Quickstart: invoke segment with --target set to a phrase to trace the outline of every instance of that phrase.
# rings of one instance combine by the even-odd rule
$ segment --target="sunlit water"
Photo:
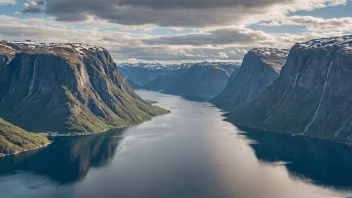
[[[59,197],[98,198],[104,197],[133,198],[254,198],[346,197],[352,196],[352,149],[345,145],[299,136],[246,129],[240,129],[227,122],[223,121],[222,112],[208,103],[188,101],[180,97],[145,91],[138,92],[144,99],[159,101],[158,105],[170,110],[170,114],[158,117],[148,122],[127,129],[116,130],[96,135],[70,138],[64,137],[56,138],[55,143],[44,149],[4,158],[0,158],[0,198],[32,197],[47,198]]]

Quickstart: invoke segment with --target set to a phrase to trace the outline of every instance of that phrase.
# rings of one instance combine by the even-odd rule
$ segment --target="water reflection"
[[[352,185],[349,179],[352,175],[351,170],[352,150],[344,145],[299,136],[293,137],[288,134],[271,133],[249,129],[240,130],[231,124],[223,121],[220,110],[207,103],[186,100],[180,97],[151,92],[141,91],[140,95],[148,100],[159,101],[158,105],[170,110],[173,113],[155,118],[151,121],[123,130],[114,131],[93,136],[65,138],[57,138],[54,144],[45,149],[8,158],[0,159],[0,198],[28,198],[86,198],[107,197],[140,198],[231,198],[237,197],[260,198],[284,198],[347,197],[352,195],[349,190]],[[289,162],[283,165],[277,165],[276,162]],[[252,144],[250,139],[260,144]],[[342,187],[339,190],[330,187]],[[242,136],[245,130],[247,137]],[[308,180],[314,180],[313,184]]]
[[[0,177],[6,175],[15,174],[19,171],[25,171],[40,175],[43,175],[48,177],[59,184],[63,184],[74,183],[83,180],[92,167],[98,168],[109,164],[116,152],[118,146],[122,139],[123,129],[116,129],[108,132],[95,135],[76,137],[59,137],[55,138],[55,142],[47,148],[41,150],[28,152],[15,156],[0,158]]]
[[[351,189],[352,185],[352,149],[347,145],[332,142],[324,140],[299,136],[292,136],[291,134],[287,134],[272,132],[268,132],[244,127],[240,127],[240,129],[247,132],[245,135],[249,138],[259,143],[249,144],[253,148],[258,159],[264,162],[276,163],[277,162],[286,162],[285,165],[290,172],[294,175],[308,179],[314,183],[320,185],[329,186],[334,188]]]

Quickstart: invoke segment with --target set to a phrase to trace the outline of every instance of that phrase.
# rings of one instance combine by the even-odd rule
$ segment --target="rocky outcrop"
[[[3,156],[12,154],[16,154],[21,152],[35,149],[40,148],[49,144],[50,142],[47,138],[41,135],[35,134],[30,133],[20,128],[15,126],[0,118],[0,157]]]
[[[232,73],[236,69],[238,69],[238,66],[233,66],[225,67],[217,65],[212,65],[196,64],[187,71],[183,73],[176,78],[164,91],[165,93],[185,96],[188,97],[194,97],[201,98],[205,100],[208,100],[220,93],[225,87]]]
[[[210,101],[218,107],[229,111],[240,107],[249,103],[260,94],[264,91],[268,84],[269,84],[279,77],[280,72],[282,67],[285,63],[288,52],[288,50],[268,48],[257,48],[250,51],[245,55],[241,68],[238,72],[233,73],[225,89],[218,95]]]
[[[229,120],[235,123],[255,127],[318,137],[347,143],[351,143],[352,139],[352,96],[351,92],[352,88],[352,81],[349,79],[352,74],[352,36],[346,36],[342,37],[338,37],[314,40],[308,42],[296,44],[290,51],[286,64],[282,70],[279,78],[270,85],[267,88],[261,95],[248,105],[230,114]]]
[[[10,43],[2,41],[0,46],[5,46],[15,52],[13,59],[0,68],[0,116],[8,121],[29,131],[40,131],[64,133],[90,133],[102,131],[114,127],[122,127],[148,120],[157,115],[167,113],[167,111],[151,105],[139,97],[126,83],[117,70],[116,66],[107,50],[99,47],[81,44],[39,44],[31,42]]]

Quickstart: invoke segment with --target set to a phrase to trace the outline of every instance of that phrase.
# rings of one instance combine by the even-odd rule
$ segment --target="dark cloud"
[[[186,35],[170,36],[166,37],[166,36],[150,39],[143,40],[145,44],[156,45],[194,45],[198,46],[203,45],[223,45],[230,44],[247,45],[253,42],[259,42],[270,39],[268,35],[260,31],[255,31],[248,29],[217,29],[219,30],[210,31],[205,33],[187,34]]]
[[[265,6],[276,3],[281,2],[281,3],[286,2],[290,2],[290,0],[284,0],[280,1],[276,0],[121,0],[117,3],[122,6],[126,5],[144,7],[149,7],[155,9],[176,9],[180,8],[185,9],[213,9],[218,8],[239,7],[254,7]]]
[[[46,0],[45,9],[31,9],[36,11],[42,10],[48,14],[53,15],[59,20],[66,21],[80,21],[85,20],[90,16],[94,16],[101,19],[105,19],[114,23],[128,25],[137,25],[152,24],[160,26],[196,27],[231,25],[244,19],[248,19],[248,16],[262,14],[268,12],[265,8],[275,4],[286,4],[297,0],[98,0]],[[27,9],[27,13],[30,9]]]

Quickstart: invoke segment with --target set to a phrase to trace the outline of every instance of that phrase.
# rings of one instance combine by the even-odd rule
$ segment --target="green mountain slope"
[[[0,156],[10,154],[15,154],[24,151],[39,148],[44,146],[48,144],[49,140],[45,137],[38,134],[36,134],[30,133],[22,129],[11,124],[0,118]]]
[[[124,127],[130,125],[137,124],[150,119],[155,116],[167,113],[164,109],[153,106],[139,97],[120,75],[108,51],[99,47],[81,44],[60,44],[10,43],[2,41],[0,47],[4,46],[1,54],[7,54],[3,51],[10,49],[15,53],[13,59],[0,68],[0,117],[28,131],[43,132],[74,133],[93,133],[116,127]]]

